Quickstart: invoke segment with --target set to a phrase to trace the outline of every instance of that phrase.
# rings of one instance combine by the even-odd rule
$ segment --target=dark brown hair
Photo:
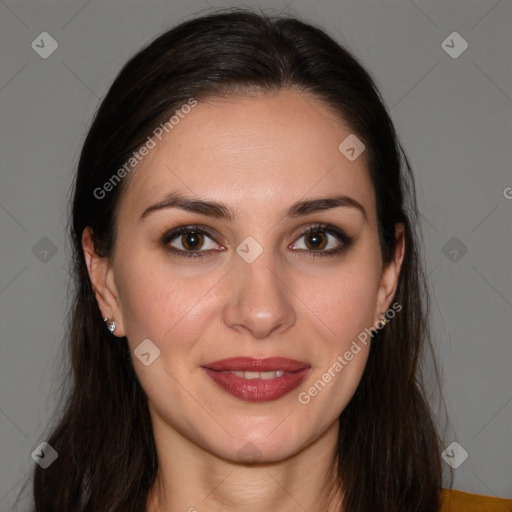
[[[394,300],[401,304],[403,310],[376,335],[363,376],[353,398],[341,415],[338,447],[333,459],[345,493],[343,505],[346,512],[430,512],[437,510],[442,481],[440,442],[421,376],[421,358],[425,347],[431,346],[428,319],[429,299],[419,251],[418,216],[412,172],[380,95],[371,77],[352,55],[321,30],[292,17],[274,16],[238,9],[206,15],[187,21],[158,37],[123,67],[98,109],[82,149],[74,189],[70,230],[74,254],[74,299],[69,317],[69,334],[71,369],[65,390],[63,408],[46,441],[59,453],[58,459],[45,470],[36,465],[33,477],[35,512],[143,512],[156,477],[158,464],[146,396],[137,378],[126,341],[113,340],[104,325],[87,272],[81,242],[83,228],[92,226],[96,251],[101,256],[110,256],[116,240],[116,215],[127,178],[100,200],[94,194],[146,141],[155,128],[190,99],[279,90],[290,87],[316,98],[337,114],[365,144],[368,167],[375,194],[382,262],[389,262],[395,250],[395,224],[404,223],[406,251]]]

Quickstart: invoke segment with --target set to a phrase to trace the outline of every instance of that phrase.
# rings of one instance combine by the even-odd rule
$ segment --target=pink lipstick
[[[247,357],[235,357],[208,363],[202,366],[206,374],[223,390],[244,401],[259,402],[273,401],[279,399],[298,387],[304,380],[309,373],[311,367],[308,363],[281,357],[273,357],[262,359],[258,359]]]

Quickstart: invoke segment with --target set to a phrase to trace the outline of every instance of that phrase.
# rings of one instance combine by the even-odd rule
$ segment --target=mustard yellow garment
[[[442,504],[439,512],[512,512],[512,500],[467,493],[455,490],[443,489],[442,496]]]

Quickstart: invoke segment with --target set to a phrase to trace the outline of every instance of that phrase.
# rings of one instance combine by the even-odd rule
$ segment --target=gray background
[[[511,155],[512,109],[511,0],[463,1],[326,1],[317,2],[272,0],[249,4],[295,14],[323,27],[364,62],[379,86],[416,175],[433,309],[434,339],[441,360],[443,383],[451,426],[446,435],[445,446],[456,440],[470,456],[454,473],[454,487],[464,491],[512,498],[512,457],[511,314],[512,310],[511,231],[512,195]],[[0,70],[1,168],[0,210],[1,242],[0,311],[0,511],[10,510],[33,463],[30,454],[44,438],[45,428],[57,403],[58,377],[62,372],[61,358],[67,297],[69,248],[66,229],[68,189],[92,115],[122,65],[136,51],[173,24],[215,7],[238,6],[238,2],[204,1],[29,1],[0,0],[1,51]],[[30,46],[43,31],[49,32],[60,46],[48,59],[42,59]],[[455,30],[470,44],[459,58],[449,57],[440,44]],[[23,503],[15,510],[27,510]]]

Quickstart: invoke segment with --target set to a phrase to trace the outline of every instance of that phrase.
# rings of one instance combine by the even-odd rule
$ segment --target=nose
[[[248,263],[237,255],[235,259],[233,271],[228,274],[228,279],[226,283],[226,303],[223,311],[224,323],[232,329],[248,333],[255,339],[264,339],[290,328],[296,321],[296,314],[293,303],[293,293],[287,282],[287,277],[284,265],[278,265],[274,260],[270,250],[263,250],[262,254],[252,263]]]

